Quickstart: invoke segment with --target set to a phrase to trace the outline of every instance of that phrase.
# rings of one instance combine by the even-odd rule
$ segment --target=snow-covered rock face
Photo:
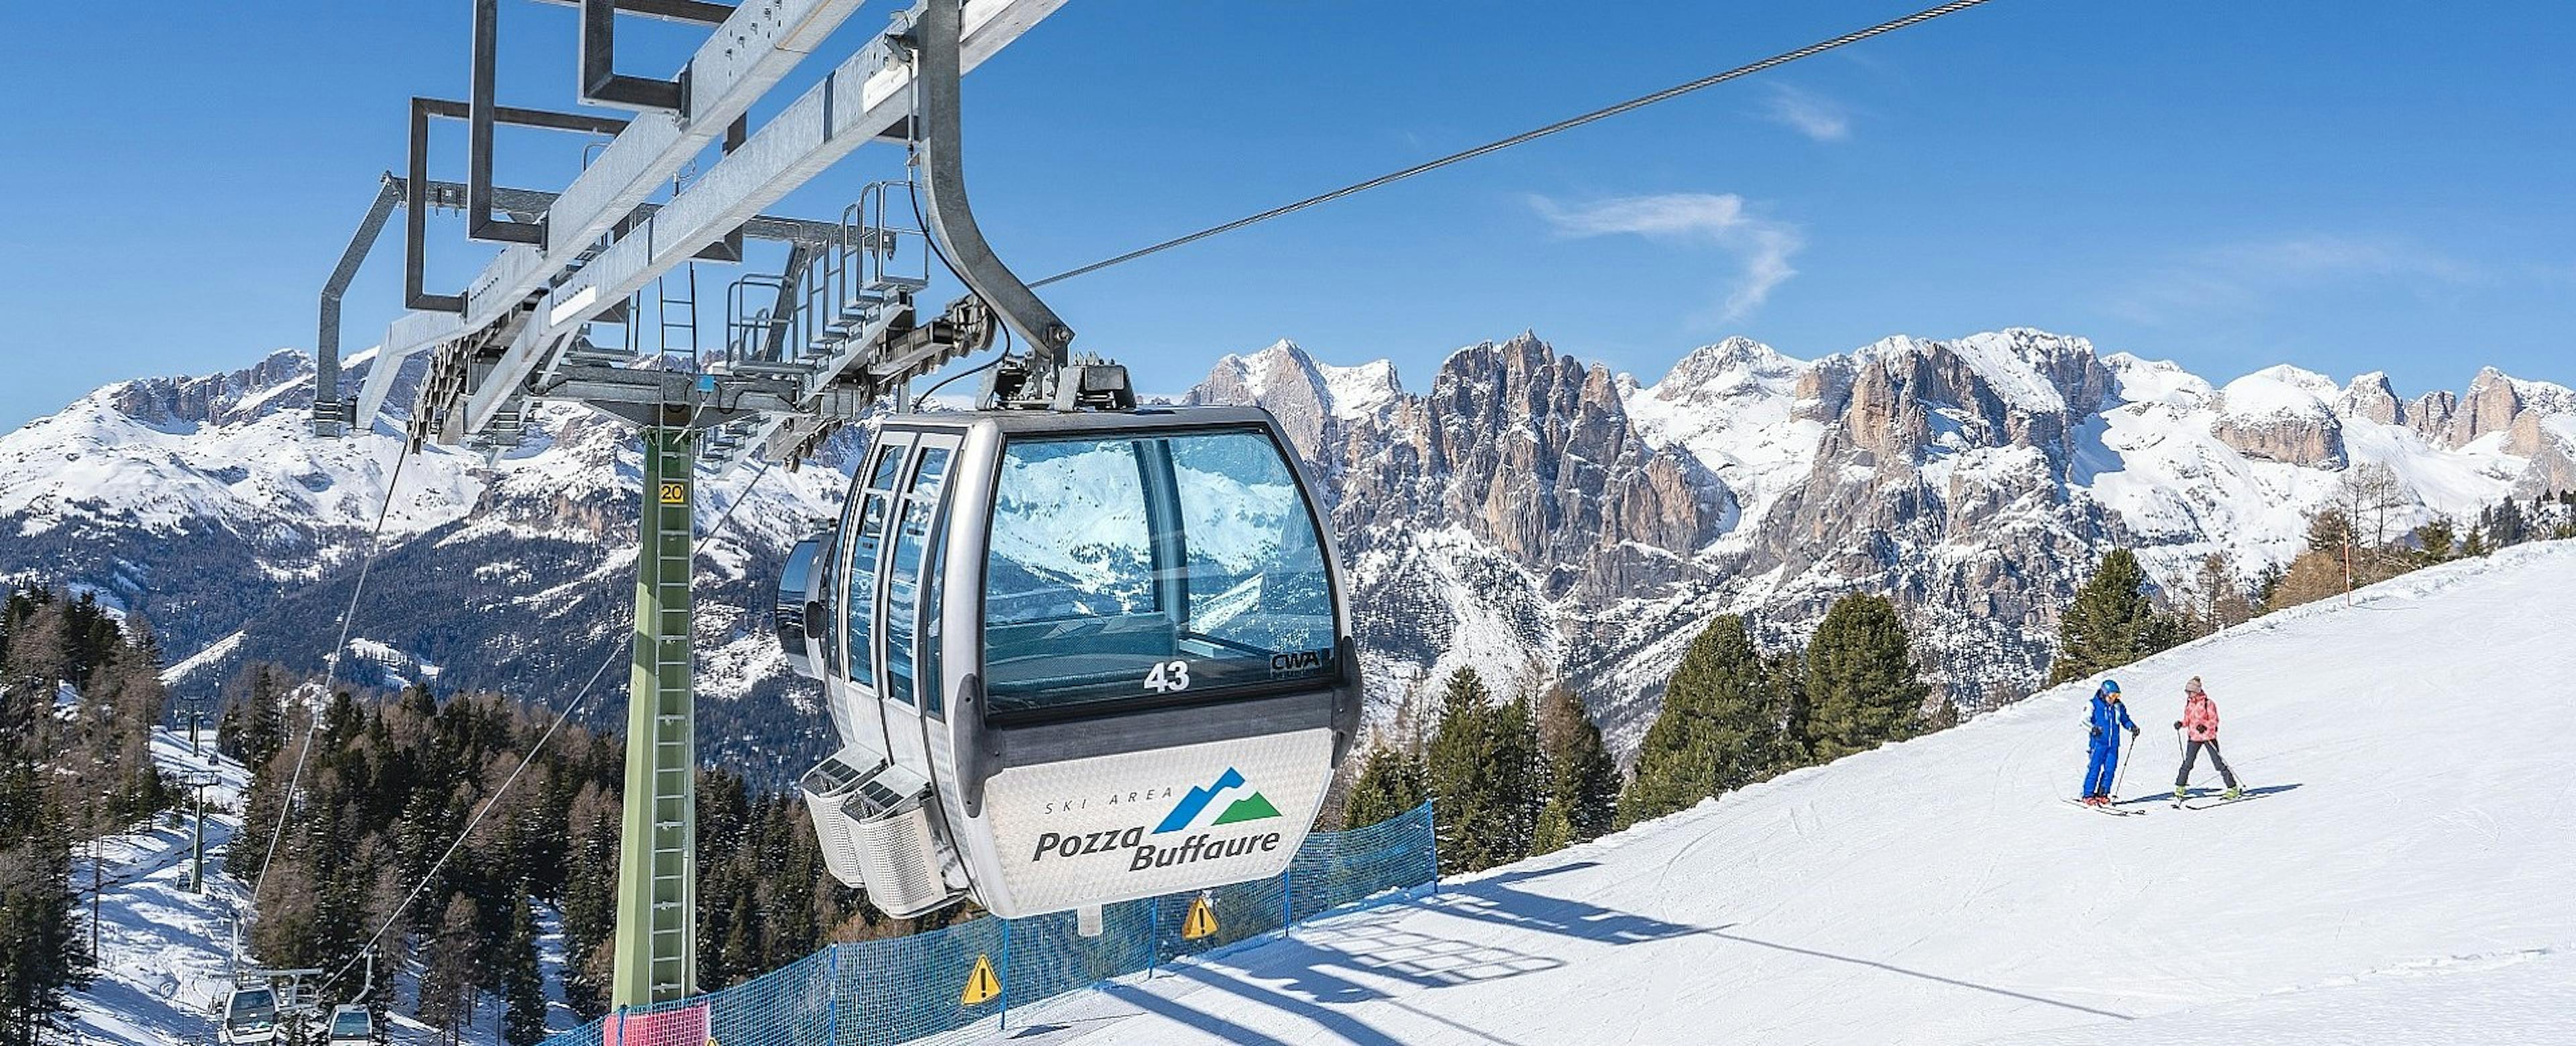
[[[1627,745],[1650,721],[1662,681],[1688,641],[1715,613],[1747,613],[1771,639],[1803,636],[1834,598],[1855,589],[1891,593],[1911,616],[1925,665],[1967,706],[2024,691],[2044,673],[2058,608],[2107,547],[2132,544],[2159,578],[2180,578],[2215,550],[2249,574],[2298,550],[2307,520],[2353,463],[2389,464],[2421,504],[2413,518],[2467,514],[2509,492],[2576,487],[2576,391],[2489,372],[2467,392],[2406,399],[2376,375],[2346,383],[2282,367],[2217,386],[2172,364],[2098,352],[2084,339],[2018,329],[1949,340],[1901,337],[1806,361],[1740,337],[1689,352],[1650,385],[1560,353],[1532,334],[1458,349],[1416,394],[1383,361],[1335,367],[1287,341],[1218,363],[1191,402],[1259,402],[1280,416],[1329,497],[1376,696],[1385,702],[1455,666],[1472,665],[1504,685],[1565,672]],[[285,352],[226,375],[120,382],[0,438],[0,574],[83,585],[158,628],[181,694],[211,694],[246,660],[320,669],[399,452],[392,424],[342,441],[308,435],[309,362]],[[562,701],[628,641],[638,455],[628,429],[575,407],[540,408],[527,443],[496,462],[434,446],[407,459],[342,671],[367,682],[434,678],[442,689],[490,687]],[[856,431],[799,471],[770,470],[746,496],[741,475],[701,487],[709,524],[739,497],[750,498],[700,559],[701,708],[710,757],[764,776],[799,771],[820,751],[822,724],[809,690],[791,680],[764,618],[784,552],[815,518],[836,512]]]
[[[432,446],[401,460],[398,420],[346,439],[318,439],[309,432],[311,362],[298,353],[280,352],[247,369],[207,377],[137,379],[108,386],[0,438],[0,576],[73,583],[152,623],[172,663],[167,679],[181,696],[214,696],[242,663],[264,660],[320,671],[390,484],[395,486],[381,545],[339,666],[342,678],[374,686],[433,680],[441,690],[488,688],[562,702],[629,641],[638,455],[631,429],[575,406],[541,406],[526,444],[487,464],[481,455]],[[699,678],[711,757],[760,773],[793,772],[812,755],[782,743],[815,732],[804,687],[790,680],[764,612],[784,553],[813,517],[836,512],[850,436],[799,472],[771,470],[718,538],[701,546],[698,639],[707,666]],[[701,486],[709,523],[744,492],[744,474]],[[602,722],[617,703],[594,695],[589,707]],[[407,404],[413,392],[407,376],[389,402]],[[352,360],[351,380],[363,380],[369,359]],[[612,692],[622,681],[613,671],[599,685]]]
[[[1259,402],[1296,418],[1337,419],[1310,427],[1354,578],[1354,602],[1382,696],[1466,664],[1507,681],[1567,672],[1624,745],[1643,732],[1668,669],[1709,616],[1745,612],[1772,638],[1802,637],[1836,597],[1857,589],[1892,594],[1911,615],[1922,661],[1964,706],[2026,691],[2045,674],[2059,608],[2107,548],[2134,545],[2160,578],[2183,579],[2209,552],[2227,553],[2247,575],[2296,553],[2309,517],[2356,462],[2390,464],[2416,496],[2415,518],[2466,514],[2510,492],[2575,485],[2576,401],[2558,409],[2559,386],[2484,376],[2470,398],[2492,400],[2454,440],[2454,410],[2428,425],[2421,405],[2446,395],[2405,403],[2382,374],[2343,384],[2299,368],[2273,367],[2218,386],[2169,362],[2100,354],[2085,339],[2018,328],[1952,340],[1897,337],[1806,363],[1740,337],[1689,352],[1653,385],[1584,365],[1530,336],[1462,348],[1445,362],[1427,396],[1373,391],[1364,411],[1349,409],[1330,387],[1331,368],[1288,344],[1225,362],[1192,394],[1196,402]]]
[[[2330,470],[2341,469],[2347,465],[2341,419],[2329,402],[2343,397],[2329,378],[2283,364],[2229,382],[2217,395],[2218,417],[2212,432],[2225,444],[2251,458]]]

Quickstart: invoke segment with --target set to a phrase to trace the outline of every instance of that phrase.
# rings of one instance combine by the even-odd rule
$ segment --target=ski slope
[[[100,881],[98,974],[87,989],[70,993],[65,1021],[74,1043],[84,1046],[212,1046],[215,1014],[234,984],[230,956],[233,914],[249,905],[248,887],[222,871],[230,846],[242,826],[240,811],[250,778],[246,767],[215,752],[214,730],[205,730],[200,754],[190,754],[185,733],[157,727],[151,736],[152,756],[164,772],[211,771],[220,782],[207,788],[206,893],[189,891],[192,832],[163,819],[102,840],[96,851]],[[564,1001],[561,914],[542,903],[538,908],[540,972],[549,1003],[548,1028],[559,1031],[576,1026],[580,1019]],[[433,1046],[446,1040],[438,1031],[412,1018],[418,980],[416,963],[378,975],[394,977],[396,1008],[389,1013],[383,1040],[391,1046]],[[478,1002],[474,1023],[459,1036],[465,1043],[499,1043],[503,1004],[489,994]],[[75,848],[74,885],[86,890],[91,880],[91,850],[82,843]],[[78,915],[86,934],[89,908],[84,904]]]
[[[2225,749],[2249,786],[2296,786],[2246,803],[2193,812],[2142,802],[2145,816],[2111,818],[2065,804],[2083,770],[2085,684],[2059,688],[1946,732],[1792,774],[1601,841],[1456,881],[1425,902],[1312,924],[1283,939],[1041,1010],[1012,1016],[1014,1042],[1147,1043],[2147,1043],[2576,1042],[2576,760],[2570,760],[2567,691],[2576,667],[2576,543],[2556,542],[2420,572],[2338,601],[2277,614],[2116,672],[2144,728],[2122,796],[2171,789],[2182,680],[2199,673],[2221,708]]]
[[[100,875],[98,975],[87,990],[70,994],[68,1022],[78,1041],[152,1046],[168,1043],[212,1043],[214,1034],[212,1014],[232,984],[228,962],[231,914],[243,901],[244,889],[221,871],[229,844],[242,825],[238,812],[249,774],[238,762],[216,755],[213,729],[203,730],[200,753],[191,755],[184,733],[156,727],[150,740],[153,759],[166,772],[211,772],[220,783],[206,789],[208,890],[201,894],[188,890],[192,853],[193,816],[177,826],[164,819],[100,841],[95,857]],[[92,855],[84,843],[75,847],[74,885],[86,891],[91,881]],[[85,892],[79,916],[86,934],[89,911]]]

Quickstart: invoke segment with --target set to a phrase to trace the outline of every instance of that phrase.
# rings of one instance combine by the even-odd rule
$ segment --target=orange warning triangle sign
[[[979,955],[961,994],[961,1003],[968,1006],[984,1003],[998,996],[1003,988],[988,955]]]
[[[1208,897],[1203,894],[1194,900],[1185,918],[1183,930],[1184,940],[1195,940],[1214,935],[1219,929]]]

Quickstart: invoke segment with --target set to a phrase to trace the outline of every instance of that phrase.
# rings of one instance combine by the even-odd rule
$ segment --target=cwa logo
[[[1221,793],[1246,786],[1245,780],[1236,768],[1229,767],[1213,784],[1190,789],[1154,830],[1157,835],[1188,830]],[[1209,825],[1212,827],[1282,816],[1273,804],[1260,792],[1254,790],[1249,796],[1234,801]]]

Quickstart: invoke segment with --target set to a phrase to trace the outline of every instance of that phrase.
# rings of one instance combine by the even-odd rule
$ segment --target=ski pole
[[[2178,726],[2173,729],[2177,744],[2177,755],[2178,761],[2188,757],[2188,751],[2184,743],[2184,737],[2182,728]],[[2179,771],[2177,788],[2183,787],[2188,779]]]
[[[2115,775],[2115,780],[2112,795],[2116,798],[2119,793],[2134,752],[2137,735],[2134,731],[2126,746]]]

